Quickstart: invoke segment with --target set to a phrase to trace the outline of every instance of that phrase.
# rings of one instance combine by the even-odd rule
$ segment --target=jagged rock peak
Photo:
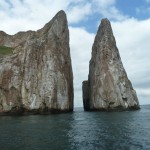
[[[66,26],[67,24],[68,26],[66,13],[62,10],[58,12],[52,19],[53,20],[51,20],[41,29],[45,29],[46,31],[50,28],[51,28],[52,25],[56,26],[55,25],[59,26],[58,31],[59,29],[59,28],[62,29],[61,27],[64,27],[64,24]]]
[[[139,104],[137,96],[135,91],[133,88],[131,83],[128,78],[122,63],[121,60],[114,36],[112,30],[111,25],[108,19],[102,19],[101,23],[98,30],[92,49],[92,57],[90,61],[89,70],[89,74],[88,81],[84,81],[82,86],[83,90],[83,97],[84,109],[87,110],[120,110],[137,109],[139,108]]]
[[[55,17],[59,17],[67,19],[66,18],[66,14],[64,10],[60,10],[55,16]]]
[[[7,113],[39,113],[58,112],[62,112],[66,111],[68,112],[73,110],[73,77],[71,59],[70,55],[69,38],[69,33],[67,19],[64,11],[60,11],[55,17],[42,28],[37,31],[25,32],[20,32],[12,36],[8,35],[0,37],[0,43],[3,47],[8,46],[12,48],[14,54],[9,55],[5,56],[0,59],[0,114]]]
[[[101,32],[101,34],[112,34],[112,30],[110,22],[107,18],[105,18],[101,20],[101,23],[99,27],[98,32]]]
[[[109,20],[105,18],[106,19],[102,19],[101,22],[101,23],[98,30],[95,38],[95,42],[99,42],[102,41],[105,46],[109,46],[110,43],[116,44],[116,43],[113,33],[111,25]],[[109,44],[106,44],[107,43]]]

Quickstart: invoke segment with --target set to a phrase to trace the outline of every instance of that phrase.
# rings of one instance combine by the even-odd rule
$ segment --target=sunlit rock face
[[[139,104],[137,96],[135,91],[133,88],[131,83],[128,78],[120,58],[119,52],[116,46],[116,42],[114,37],[113,34],[110,22],[106,19],[102,19],[101,23],[98,30],[92,49],[92,57],[90,61],[89,70],[89,74],[88,81],[84,81],[82,86],[83,90],[83,97],[84,109],[87,110],[98,110],[102,111],[117,110],[122,110],[139,109]]]
[[[41,29],[37,31],[20,32],[14,35],[8,35],[1,31],[0,34],[0,45],[11,47],[13,47],[13,55],[1,56],[0,59],[0,113],[25,113],[29,112],[33,113],[54,112],[73,111],[73,77],[71,61],[70,55],[68,23],[64,11],[61,11],[56,14],[56,16]]]

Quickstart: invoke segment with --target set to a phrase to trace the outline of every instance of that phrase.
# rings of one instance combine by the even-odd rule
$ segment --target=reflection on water
[[[150,106],[143,106],[141,110],[137,111],[127,112],[85,112],[81,109],[77,109],[74,113],[42,116],[33,116],[11,117],[6,116],[4,117],[0,117],[0,149],[5,150],[61,150],[110,150],[133,150],[150,149],[150,112]]]
[[[120,150],[121,149],[128,149],[126,150],[133,149],[142,149],[143,147],[136,138],[136,130],[137,130],[143,127],[141,127],[137,126],[136,122],[134,122],[134,116],[135,112],[120,112],[122,113],[115,112],[111,113],[111,112],[107,113],[97,112],[88,112],[82,113],[82,112],[75,115],[74,116],[74,120],[72,124],[72,128],[69,133],[70,140],[72,144],[72,149],[87,149],[91,150],[96,149],[100,149],[98,148],[109,150],[116,149]]]

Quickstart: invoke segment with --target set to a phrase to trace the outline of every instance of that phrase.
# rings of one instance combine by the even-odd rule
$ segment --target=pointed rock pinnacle
[[[116,46],[116,42],[112,31],[111,25],[108,19],[102,19],[101,23],[96,36],[95,39],[92,49],[92,57],[90,61],[89,70],[89,76],[88,81],[84,81],[83,84],[83,97],[84,109],[87,110],[120,110],[137,109],[139,108],[139,104],[137,96],[135,91],[133,88],[131,83],[128,78],[120,58],[119,52]]]

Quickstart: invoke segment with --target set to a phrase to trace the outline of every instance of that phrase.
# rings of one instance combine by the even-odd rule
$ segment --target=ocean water
[[[65,114],[45,115],[17,116],[13,117],[7,116],[0,116],[0,150],[150,150],[150,105],[141,106],[141,109],[137,111],[113,112],[84,112],[82,108],[77,108],[73,113]]]

